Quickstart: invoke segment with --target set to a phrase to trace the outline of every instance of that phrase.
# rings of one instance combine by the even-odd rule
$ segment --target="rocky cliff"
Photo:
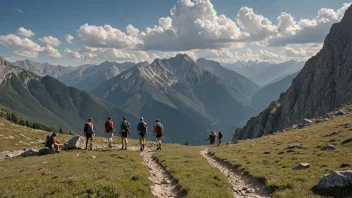
[[[319,116],[328,112],[342,104],[352,101],[352,6],[346,12],[344,17],[340,23],[335,24],[331,27],[330,32],[325,39],[323,48],[318,54],[307,61],[304,67],[293,81],[289,89],[285,92],[281,94],[279,99],[273,103],[259,115],[250,119],[242,129],[237,129],[233,137],[233,141],[258,137],[278,131],[301,121],[305,118],[310,118]]]

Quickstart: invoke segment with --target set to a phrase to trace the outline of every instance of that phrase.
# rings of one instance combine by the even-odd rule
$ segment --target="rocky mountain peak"
[[[258,116],[249,120],[244,128],[238,130],[234,136],[233,140],[252,138],[258,137],[281,130],[292,125],[300,122],[306,118],[311,118],[320,116],[327,113],[341,105],[352,101],[352,59],[351,55],[352,47],[352,6],[346,12],[344,17],[341,22],[333,25],[325,40],[323,48],[319,53],[308,60],[303,68],[299,73],[288,90],[280,95],[280,98],[272,104]]]

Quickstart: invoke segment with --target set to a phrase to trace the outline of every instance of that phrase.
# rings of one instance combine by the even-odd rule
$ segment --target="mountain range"
[[[308,60],[303,68],[298,74],[287,91],[281,94],[278,100],[272,103],[259,115],[250,119],[242,129],[238,129],[234,135],[233,141],[250,138],[254,138],[279,131],[294,124],[298,123],[304,119],[320,116],[327,113],[340,105],[351,102],[352,100],[352,61],[351,57],[352,45],[352,33],[351,29],[352,19],[352,7],[350,6],[345,13],[343,18],[340,23],[333,24],[328,35],[325,39],[323,47],[318,54]]]
[[[204,69],[188,55],[180,54],[175,57],[168,59],[157,59],[147,66],[140,66],[134,67],[100,84],[92,93],[112,103],[135,116],[143,116],[147,118],[147,121],[153,123],[155,119],[159,118],[167,128],[169,141],[177,139],[180,141],[187,141],[200,144],[212,128],[216,128],[220,126],[225,128],[247,119],[256,112],[250,105],[246,96],[241,93],[236,87],[228,84],[214,74]],[[227,131],[229,135],[232,132]]]
[[[27,120],[38,122],[57,129],[60,128],[67,132],[71,132],[75,134],[81,134],[83,131],[83,125],[89,117],[93,118],[97,135],[104,135],[103,130],[104,121],[110,116],[114,118],[118,119],[124,115],[128,116],[132,121],[136,121],[136,118],[113,105],[105,101],[83,91],[67,86],[55,79],[49,76],[41,77],[29,71],[13,65],[5,61],[4,64],[0,64],[0,105],[11,109],[24,116]]]
[[[301,70],[305,62],[300,62],[292,60],[286,62],[275,64],[277,63],[260,62],[256,61],[252,61],[246,62],[240,61],[232,63],[223,63],[223,66],[236,72],[250,79],[259,85],[263,87],[273,83],[279,81],[287,76],[295,73]]]

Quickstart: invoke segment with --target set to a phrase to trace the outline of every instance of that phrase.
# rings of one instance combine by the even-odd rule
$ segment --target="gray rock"
[[[291,145],[285,148],[286,149],[299,149],[304,148],[299,144],[293,144],[295,145]]]
[[[320,150],[336,150],[336,146],[329,144],[320,148],[322,149]]]
[[[314,122],[310,119],[305,118],[302,123],[308,125],[314,124],[312,123]]]
[[[318,189],[340,188],[348,188],[352,187],[352,170],[347,170],[349,171],[334,171],[329,174],[325,175],[319,182],[317,186]]]
[[[328,137],[339,134],[339,132],[335,131],[325,136],[326,137]]]
[[[352,142],[352,138],[350,138],[346,140],[341,143],[342,145],[346,144],[350,142]]]
[[[345,126],[345,128],[352,128],[352,124],[350,123],[346,123]]]
[[[37,156],[39,155],[39,150],[35,149],[29,149],[27,150],[23,153],[21,155],[22,157]]]
[[[55,153],[52,149],[46,148],[41,149],[39,151],[39,155],[46,155]]]
[[[25,150],[25,149],[21,150],[7,151],[0,152],[0,159],[5,159],[19,156],[26,151]]]
[[[85,141],[83,137],[81,136],[75,136],[66,143],[65,144],[62,148],[63,150],[76,149],[84,149],[85,147]]]
[[[341,116],[346,114],[347,113],[343,110],[341,109],[334,114],[337,116]]]
[[[310,164],[308,163],[301,163],[297,165],[292,169],[297,170],[307,169],[310,168]]]

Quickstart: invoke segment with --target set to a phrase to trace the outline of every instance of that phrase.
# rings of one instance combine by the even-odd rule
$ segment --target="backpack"
[[[160,135],[164,134],[163,133],[163,126],[160,124],[156,124],[156,133]]]
[[[113,122],[111,121],[106,121],[105,123],[105,127],[107,131],[112,131],[113,129]]]
[[[53,141],[53,137],[50,135],[49,134],[46,138],[45,145],[45,147],[52,148]]]
[[[120,124],[122,132],[128,132],[129,130],[129,125],[127,121],[125,122],[121,122],[121,126]]]
[[[146,134],[147,132],[147,124],[144,122],[140,122],[138,129],[141,134]]]
[[[92,130],[89,124],[87,122],[84,126],[84,132],[87,134],[91,134],[92,132]]]

